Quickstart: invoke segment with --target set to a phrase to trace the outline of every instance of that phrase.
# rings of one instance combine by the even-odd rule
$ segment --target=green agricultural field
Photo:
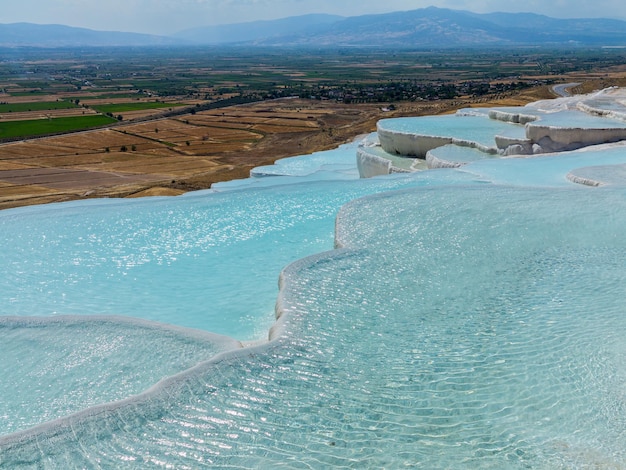
[[[109,124],[117,121],[107,116],[99,115],[84,116],[33,120],[16,121],[0,122],[0,139],[20,137],[27,137],[73,131],[78,131]]]
[[[125,93],[114,92],[110,92],[102,90],[103,91],[94,91],[95,95],[79,97],[76,97],[81,100],[104,99],[133,99],[133,100],[138,98],[138,96],[143,96],[142,94],[137,92],[137,91]]]
[[[73,102],[67,101],[52,101],[50,102],[39,102],[17,103],[8,103],[0,104],[0,113],[18,112],[39,111],[66,109],[76,108],[77,107]]]
[[[145,110],[152,109],[171,108],[185,105],[177,103],[147,102],[131,102],[129,103],[125,103],[93,106],[93,109],[105,114],[108,113],[115,114],[125,112]]]

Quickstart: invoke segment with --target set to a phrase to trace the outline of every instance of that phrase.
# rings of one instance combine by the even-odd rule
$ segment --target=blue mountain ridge
[[[201,27],[185,30],[168,37],[131,33],[97,31],[58,25],[0,24],[0,46],[36,46],[40,47],[105,46],[211,45],[225,45],[311,47],[364,46],[406,48],[433,48],[531,45],[560,46],[626,46],[626,21],[598,18],[560,19],[532,13],[498,13],[480,14],[467,11],[430,7],[408,11],[346,17],[321,14],[305,15],[272,20]]]

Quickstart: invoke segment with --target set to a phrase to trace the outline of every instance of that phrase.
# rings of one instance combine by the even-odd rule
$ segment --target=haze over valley
[[[626,22],[621,20],[596,18],[578,19],[561,19],[530,13],[495,13],[481,14],[464,11],[429,7],[408,11],[346,17],[326,14],[311,14],[277,19],[189,28],[170,35],[151,35],[129,32],[103,31],[59,25],[46,25],[30,23],[0,24],[0,47],[75,47],[231,45],[277,47],[374,47],[415,48],[536,46],[610,46],[615,47],[626,46]]]

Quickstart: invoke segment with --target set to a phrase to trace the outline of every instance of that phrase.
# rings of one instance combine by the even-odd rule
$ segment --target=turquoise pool
[[[623,300],[626,283],[626,188],[615,183],[610,187],[591,188],[570,183],[563,175],[578,168],[625,163],[622,149],[520,159],[492,159],[467,163],[462,169],[445,169],[359,180],[356,174],[355,143],[330,152],[288,160],[258,171],[258,177],[216,186],[213,190],[180,197],[126,201],[102,200],[0,211],[0,258],[7,274],[0,279],[1,351],[0,467],[7,468],[557,468],[618,468],[626,459],[626,328]]]

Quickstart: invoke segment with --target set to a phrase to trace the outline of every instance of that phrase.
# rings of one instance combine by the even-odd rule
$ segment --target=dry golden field
[[[372,129],[383,113],[377,106],[349,106],[335,103],[285,99],[202,112],[192,115],[117,126],[111,128],[17,142],[0,145],[0,208],[71,200],[89,197],[129,197],[153,194],[179,194],[189,190],[208,188],[213,182],[247,177],[251,168],[270,163],[279,158],[329,148],[358,134]]]

